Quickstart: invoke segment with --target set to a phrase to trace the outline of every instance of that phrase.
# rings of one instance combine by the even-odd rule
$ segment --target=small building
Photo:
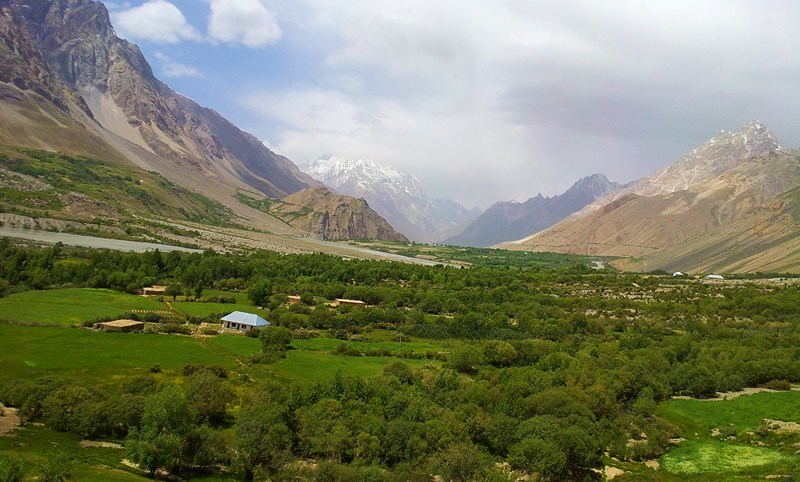
[[[346,305],[351,306],[366,306],[366,302],[359,300],[348,299],[344,299],[336,298],[334,301],[334,306]]]
[[[145,323],[139,321],[127,319],[122,319],[114,321],[95,323],[91,326],[95,329],[102,331],[111,331],[126,332],[141,331],[144,329]]]
[[[224,328],[240,331],[247,331],[264,328],[271,324],[261,317],[255,314],[235,311],[221,318],[222,326]]]
[[[715,274],[710,274],[706,276],[707,281],[708,280],[722,280],[726,279],[721,275]]]
[[[166,286],[155,285],[148,287],[142,288],[141,293],[144,296],[163,296],[166,291]]]
[[[685,274],[679,271],[676,272],[672,274],[673,277],[681,277],[685,276]]]
[[[287,302],[290,304],[296,304],[301,302],[301,296],[297,295],[291,295],[287,296]]]

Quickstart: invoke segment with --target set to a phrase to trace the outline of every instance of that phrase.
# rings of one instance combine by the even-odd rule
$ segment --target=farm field
[[[72,326],[78,326],[84,322],[103,317],[116,317],[132,310],[143,310],[154,311],[167,309],[164,303],[151,298],[143,297],[106,289],[69,289],[39,291],[35,290],[27,291],[0,298],[0,320],[7,320],[21,323]]]

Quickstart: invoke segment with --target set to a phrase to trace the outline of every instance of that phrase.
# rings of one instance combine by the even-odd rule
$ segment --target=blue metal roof
[[[269,325],[270,323],[261,317],[255,314],[237,311],[234,311],[220,320],[227,321],[256,327]]]

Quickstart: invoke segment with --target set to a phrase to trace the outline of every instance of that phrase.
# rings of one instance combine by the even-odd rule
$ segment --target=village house
[[[166,291],[166,286],[155,285],[148,287],[142,288],[141,293],[144,296],[163,296]]]
[[[261,329],[271,324],[261,317],[255,314],[235,311],[221,318],[222,328],[231,329],[239,331],[249,331],[255,329]]]
[[[290,304],[296,304],[301,302],[301,296],[297,295],[291,295],[287,296],[287,302]]]

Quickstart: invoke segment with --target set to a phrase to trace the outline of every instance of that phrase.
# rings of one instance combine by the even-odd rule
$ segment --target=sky
[[[159,78],[177,91],[213,109],[299,165],[327,156],[368,159],[415,173],[431,197],[448,197],[466,206],[485,208],[497,201],[523,201],[539,193],[548,196],[559,194],[580,178],[599,172],[618,182],[629,182],[671,163],[723,130],[736,131],[755,118],[773,131],[784,147],[800,148],[800,43],[797,31],[800,3],[793,0],[549,0],[137,0],[105,2],[117,35],[138,44]]]

